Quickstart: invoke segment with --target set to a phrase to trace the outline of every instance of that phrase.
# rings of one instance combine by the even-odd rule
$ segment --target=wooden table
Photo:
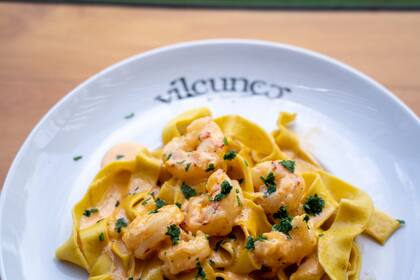
[[[129,56],[157,47],[178,42],[208,38],[253,38],[293,44],[326,54],[358,68],[389,88],[420,115],[420,12],[310,12],[218,10],[200,10],[164,9],[137,7],[6,3],[0,3],[0,150],[0,188],[15,154],[30,131],[48,109],[79,83],[103,68]]]

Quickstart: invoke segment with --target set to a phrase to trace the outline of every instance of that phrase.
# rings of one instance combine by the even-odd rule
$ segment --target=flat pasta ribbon
[[[266,133],[260,126],[238,115],[228,115],[217,118],[214,120],[219,126],[226,137],[230,137],[236,139],[253,151],[253,159],[257,162],[272,160],[286,159],[287,157],[278,147],[275,143],[271,135]]]
[[[322,266],[329,277],[333,280],[337,280],[348,279],[348,265],[353,244],[355,237],[363,232],[367,227],[373,211],[373,205],[369,196],[365,193],[359,190],[335,177],[330,175],[320,170],[320,174],[333,197],[339,202],[337,212],[334,220],[331,226],[318,241],[318,257]]]

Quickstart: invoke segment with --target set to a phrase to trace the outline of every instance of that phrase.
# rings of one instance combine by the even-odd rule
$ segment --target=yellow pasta
[[[382,245],[400,226],[400,222],[375,208],[369,196],[361,190],[328,173],[300,146],[298,137],[288,128],[297,116],[291,113],[280,113],[276,130],[270,134],[256,124],[238,115],[226,115],[213,120],[208,108],[198,108],[186,112],[176,117],[165,126],[162,135],[163,147],[153,151],[134,143],[120,144],[109,151],[103,161],[104,166],[95,177],[84,197],[72,208],[73,226],[71,236],[56,252],[56,257],[84,268],[89,274],[89,280],[105,280],[222,279],[278,279],[282,280],[359,279],[362,255],[354,239],[361,234],[367,234]]]

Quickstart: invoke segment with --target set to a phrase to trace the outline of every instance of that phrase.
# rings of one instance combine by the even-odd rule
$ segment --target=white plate
[[[294,128],[301,137],[303,144],[329,171],[367,191],[372,197],[377,207],[408,223],[382,247],[364,237],[359,239],[363,255],[362,279],[416,279],[420,273],[418,262],[420,249],[418,238],[420,230],[419,206],[420,158],[420,122],[412,112],[386,89],[361,73],[327,57],[295,47],[264,42],[243,40],[210,40],[176,45],[156,50],[131,58],[109,68],[80,85],[50,110],[30,134],[15,159],[7,177],[1,197],[0,262],[2,280],[37,279],[86,279],[86,275],[82,270],[54,259],[55,248],[69,237],[71,226],[71,207],[83,196],[90,181],[98,170],[101,157],[110,146],[121,141],[134,140],[153,148],[160,146],[160,136],[163,125],[176,114],[192,107],[209,106],[216,115],[236,113],[243,115],[269,129],[273,129],[279,110],[297,111],[298,115]],[[77,163],[72,159],[77,155],[84,155]],[[133,112],[135,117],[128,119],[124,117]]]

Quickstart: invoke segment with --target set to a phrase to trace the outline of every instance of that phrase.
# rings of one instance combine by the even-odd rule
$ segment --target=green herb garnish
[[[83,213],[84,216],[89,217],[90,217],[92,213],[95,213],[99,211],[97,208],[89,208],[91,209],[86,209]]]
[[[267,236],[266,238],[263,234],[258,235],[255,239],[255,241],[262,241],[267,240]]]
[[[236,151],[232,150],[228,151],[226,154],[225,152],[224,159],[225,160],[233,160],[236,156]]]
[[[181,190],[183,194],[186,199],[190,199],[189,198],[194,196],[198,194],[197,193],[196,190],[191,187],[183,182],[181,186]]]
[[[125,219],[124,218],[121,218],[117,219],[115,226],[115,231],[118,233],[120,233],[123,227],[127,227],[128,224],[127,223]]]
[[[260,178],[263,182],[267,188],[266,192],[268,195],[276,191],[275,178],[273,172],[269,172],[266,178],[265,179],[262,175]]]
[[[254,250],[255,248],[255,242],[260,241],[268,240],[267,239],[267,237],[266,237],[261,234],[254,239],[252,236],[248,236],[246,240],[245,248],[248,250]]]
[[[215,170],[215,167],[214,163],[210,163],[205,171],[208,172]]]
[[[232,189],[232,185],[226,180],[224,180],[221,184],[221,189],[220,193],[219,193],[214,197],[213,201],[219,201],[224,198],[230,193]]]
[[[133,113],[131,113],[129,114],[124,117],[125,119],[129,119],[133,118],[135,114]]]
[[[143,200],[141,204],[144,205],[148,204],[148,201],[152,198],[148,197],[147,199]]]
[[[101,232],[98,237],[99,241],[104,241],[105,240],[105,236],[103,232]]]
[[[228,145],[228,141],[226,137],[224,137],[223,140],[224,145],[227,146]]]
[[[185,170],[187,173],[191,165],[191,163],[187,163],[187,165],[185,166]]]
[[[205,280],[207,279],[206,276],[205,272],[202,267],[198,260],[197,261],[197,265],[196,263],[197,271],[195,277],[195,279],[200,279]]]
[[[407,223],[403,220],[399,219],[396,220],[398,221],[400,225],[404,225]]]
[[[305,220],[303,221],[307,223],[309,221],[310,217],[307,215],[305,215],[303,220]]]
[[[159,209],[166,205],[167,204],[166,201],[159,198],[158,197],[155,203],[156,205],[157,210],[158,209]]]
[[[73,157],[74,162],[75,161],[79,161],[78,160],[82,159],[82,156],[81,155]]]
[[[307,214],[315,216],[321,213],[325,205],[325,201],[320,197],[316,194],[308,197],[308,198],[303,206],[304,210]]]
[[[177,207],[181,209],[182,205],[181,203],[177,202],[175,204]]]
[[[166,161],[170,159],[172,157],[172,153],[168,154],[166,157]]]
[[[289,233],[292,229],[291,218],[289,217],[287,218],[285,218],[281,219],[279,223],[272,226],[272,230],[284,233],[285,235],[289,236]]]
[[[236,196],[236,201],[237,199],[238,206],[242,206],[242,203],[239,196],[237,194]]]
[[[117,155],[116,158],[117,160],[121,159],[125,157],[124,155]]]
[[[252,250],[255,249],[255,242],[253,238],[251,237],[253,236],[248,236],[246,240],[245,248],[248,250]]]
[[[277,212],[273,214],[273,218],[276,219],[290,218],[289,217],[289,215],[287,211],[287,206],[281,206]]]
[[[284,160],[280,161],[280,164],[284,167],[290,171],[288,172],[294,173],[295,169],[295,165],[296,165],[295,161],[291,160]]]
[[[166,235],[170,236],[172,243],[172,245],[176,245],[178,242],[180,238],[180,229],[177,225],[173,224],[169,226],[168,225]]]

